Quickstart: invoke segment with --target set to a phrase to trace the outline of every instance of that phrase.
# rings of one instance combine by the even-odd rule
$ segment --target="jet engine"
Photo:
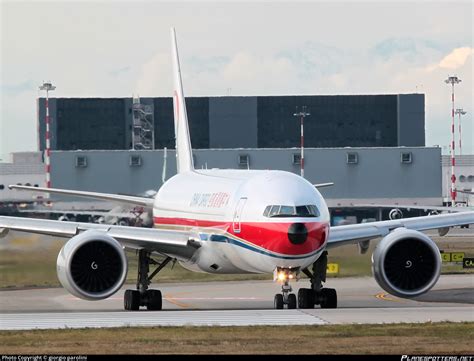
[[[403,214],[401,210],[397,208],[393,208],[389,213],[389,219],[394,220],[400,219],[403,218]]]
[[[127,259],[123,248],[117,240],[103,232],[95,230],[88,230],[70,239],[64,246],[59,253],[57,260],[57,272],[58,278],[63,287],[75,296],[88,300],[100,300],[109,297],[119,290],[123,284],[126,278],[128,267]]]
[[[404,228],[398,228],[390,233],[381,240],[374,251],[372,258],[372,268],[373,274],[378,284],[386,291],[394,295],[407,298],[417,296],[426,292],[432,288],[438,280],[441,269],[441,258],[439,250],[435,243],[427,236],[421,232]]]

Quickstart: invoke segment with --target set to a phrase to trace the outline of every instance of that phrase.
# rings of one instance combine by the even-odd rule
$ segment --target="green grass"
[[[96,329],[80,329],[25,331],[0,331],[1,354],[126,354],[167,354],[171,353],[194,354],[322,354],[472,354],[474,350],[472,339],[474,332],[474,323],[445,323],[366,325],[285,326],[225,327],[164,327]]]

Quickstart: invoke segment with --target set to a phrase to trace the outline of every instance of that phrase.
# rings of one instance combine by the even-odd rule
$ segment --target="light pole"
[[[51,174],[50,151],[50,138],[51,140],[50,132],[50,128],[49,105],[49,91],[53,91],[57,88],[50,83],[52,82],[44,82],[38,89],[46,91],[46,101],[45,105],[46,111],[46,117],[45,148],[45,153],[46,175],[46,188],[51,188]]]
[[[300,174],[304,179],[304,119],[305,117],[310,115],[311,114],[306,111],[307,110],[307,106],[302,106],[302,111],[298,112],[298,109],[296,109],[296,113],[293,114],[293,116],[298,117],[300,117],[300,122],[301,142],[301,151],[300,170]]]
[[[449,76],[444,83],[451,84],[452,88],[452,124],[451,131],[452,135],[451,148],[451,206],[454,207],[456,198],[456,189],[455,185],[456,181],[455,170],[455,130],[454,132],[455,126],[455,108],[454,104],[455,100],[454,93],[454,85],[459,83],[462,81],[456,76]]]
[[[459,133],[459,152],[461,156],[462,154],[462,141],[461,122],[461,116],[466,114],[467,112],[465,111],[461,108],[457,108],[455,111],[455,115],[456,113],[459,117],[458,127]]]

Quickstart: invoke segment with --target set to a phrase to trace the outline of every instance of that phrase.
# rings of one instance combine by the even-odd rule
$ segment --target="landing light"
[[[292,279],[298,280],[299,270],[300,269],[282,268],[277,267],[274,271],[273,276],[273,280],[281,283],[285,283]]]

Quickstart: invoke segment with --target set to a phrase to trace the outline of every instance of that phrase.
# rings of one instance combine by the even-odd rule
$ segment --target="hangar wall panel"
[[[398,98],[398,142],[397,146],[425,146],[425,110],[424,94],[408,94],[410,95],[401,94],[397,96]]]
[[[256,148],[258,145],[257,132],[257,97],[214,97],[209,99],[209,130],[210,148]]]
[[[301,111],[303,105],[307,106],[307,111],[311,114],[304,119],[305,146],[323,148],[327,147],[362,146],[397,146],[397,95],[353,95],[349,96],[302,96],[258,97],[258,148],[287,147],[295,147],[300,145],[300,118],[292,115]]]
[[[334,182],[335,186],[320,190],[329,199],[338,199],[346,203],[356,199],[404,199],[409,200],[411,204],[440,204],[442,195],[441,156],[441,148],[346,148],[306,149],[305,176],[311,183]],[[153,151],[116,151],[52,152],[52,179],[54,187],[116,193],[135,194],[160,187],[163,163],[163,150]],[[299,165],[293,165],[293,154],[299,154],[299,149],[230,149],[226,150],[194,150],[196,168],[239,168],[239,155],[249,155],[249,169],[280,169],[299,174]],[[176,173],[175,153],[169,150],[167,160],[167,179]],[[87,168],[76,167],[76,156],[87,156]],[[358,164],[347,164],[347,156],[348,152],[357,153]],[[141,166],[130,166],[130,155],[139,155],[141,159]],[[411,153],[411,163],[401,163],[402,153]]]
[[[306,105],[310,114],[305,120],[305,146],[323,148],[352,146],[363,147],[425,146],[424,125],[424,94],[389,95],[278,96],[240,97],[192,97],[186,98],[192,145],[194,149],[249,147],[266,148],[280,148],[297,147],[300,143],[300,120],[293,116],[297,108]],[[52,98],[50,107],[52,118],[52,149],[59,150],[88,149],[131,149],[131,98]],[[174,148],[174,131],[172,97],[157,98],[141,98],[143,102],[153,102],[155,127],[155,149]],[[40,98],[39,105],[40,150],[44,149],[44,98]]]

